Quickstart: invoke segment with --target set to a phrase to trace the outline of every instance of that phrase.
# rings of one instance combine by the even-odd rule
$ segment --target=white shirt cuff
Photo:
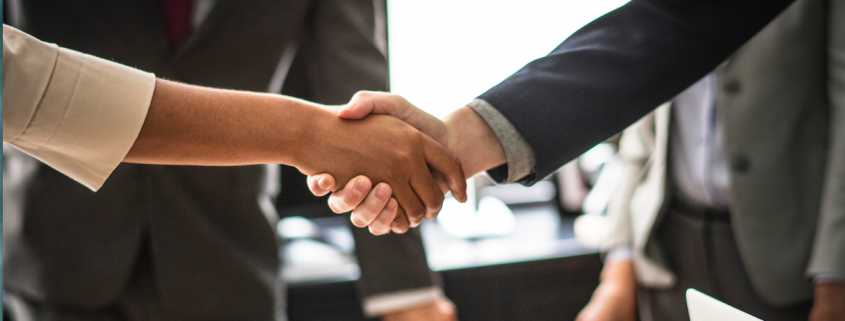
[[[370,318],[380,316],[390,313],[399,311],[427,304],[435,301],[444,297],[441,287],[431,287],[386,293],[367,297],[363,300],[364,315]]]
[[[845,284],[845,277],[837,275],[829,274],[818,274],[820,275],[816,275],[813,279],[814,284],[831,283],[836,283]]]
[[[607,254],[604,259],[604,264],[606,265],[622,261],[632,261],[634,254],[633,250],[629,247],[623,246],[619,246],[621,247],[616,247],[610,250]]]

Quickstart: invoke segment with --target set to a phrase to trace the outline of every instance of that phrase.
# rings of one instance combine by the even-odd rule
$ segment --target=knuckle
[[[361,219],[360,215],[355,215],[354,213],[350,216],[350,220],[353,225],[360,228],[366,227],[368,222],[362,218]]]
[[[451,163],[448,169],[452,171],[454,172],[451,174],[462,174],[463,171],[461,163],[459,159],[455,156],[450,156],[449,159]]]
[[[412,208],[411,213],[407,213],[409,218],[416,218],[424,216],[427,209],[421,204],[414,204],[413,209]]]
[[[427,208],[429,211],[436,212],[440,210],[444,201],[445,196],[440,194],[435,194],[428,204]]]
[[[401,164],[406,166],[411,164],[410,163],[414,158],[413,152],[409,149],[400,149],[396,150],[396,158],[400,163]]]
[[[353,95],[353,100],[364,99],[366,99],[372,96],[372,93],[368,91],[359,91]]]
[[[356,216],[361,220],[365,222],[365,225],[372,222],[376,217],[376,212],[365,206],[359,206],[353,210],[352,215]]]
[[[423,221],[420,219],[415,219],[411,221],[408,223],[409,228],[418,226]]]
[[[373,225],[370,225],[368,228],[370,233],[374,235],[381,235],[383,234],[382,230],[377,228]]]
[[[380,223],[375,222],[369,226],[369,231],[370,229],[371,234],[378,235],[383,235],[389,233],[391,228],[390,224],[378,222]]]
[[[439,206],[435,208],[429,208],[429,212],[427,213],[426,213],[425,217],[421,217],[421,218],[420,222],[423,219],[433,220],[437,216],[440,211],[442,207],[443,206]]]
[[[391,227],[391,228],[393,232],[399,234],[403,234],[408,231],[409,227],[408,225],[398,226],[395,225]]]
[[[350,192],[344,194],[341,199],[341,202],[348,207],[355,207],[358,203],[358,195],[357,191],[352,190],[354,191],[348,191]]]
[[[370,230],[372,234],[377,235],[384,235],[390,232],[391,227],[389,225],[385,224],[381,224],[381,225],[377,227],[372,227],[372,225]]]
[[[429,210],[426,211],[421,214],[423,215],[413,217],[413,219],[411,220],[413,224],[417,225],[423,221],[425,217],[429,216],[431,212],[432,214],[434,211],[429,209]]]
[[[391,186],[400,186],[399,182],[403,181],[401,180],[402,175],[401,170],[387,170],[382,174],[382,178],[381,182],[386,183]]]
[[[334,199],[329,199],[328,204],[329,207],[334,213],[339,214],[343,213],[344,211],[341,210],[333,200]]]
[[[399,226],[403,225],[408,224],[407,213],[403,214],[396,214],[394,218],[390,224],[392,226]]]

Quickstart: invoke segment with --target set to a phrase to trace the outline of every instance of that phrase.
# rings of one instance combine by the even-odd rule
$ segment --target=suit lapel
[[[167,57],[171,55],[171,49],[169,48],[168,33],[162,9],[158,1],[159,0],[141,0],[138,2],[142,3],[145,11],[144,14],[148,15],[151,22],[151,26],[142,28],[139,29],[149,33],[148,36],[153,42],[157,52],[160,56],[159,60],[157,64],[160,69],[161,64]]]
[[[236,1],[230,0],[215,0],[211,10],[200,25],[192,29],[191,31],[181,44],[173,50],[165,65],[170,67],[174,64],[183,56],[199,43],[203,39],[208,36],[213,29],[215,25],[219,24],[224,17],[227,11],[234,5]]]
[[[173,51],[173,52],[166,60],[165,66],[172,66],[188,53],[195,49],[197,45],[202,43],[206,38],[213,37],[220,24],[226,19],[231,10],[237,10],[237,6],[247,6],[256,4],[250,1],[234,0],[215,0],[213,7],[202,23],[190,33],[183,43]],[[278,18],[281,21],[279,30],[284,33],[279,35],[279,40],[288,43],[293,43],[291,39],[297,38],[300,28],[291,24],[301,24],[302,18],[301,16],[306,14],[312,2],[303,0],[299,1],[279,0],[282,4],[283,9]],[[162,19],[161,14],[159,9],[159,19]],[[156,0],[146,0],[155,2]]]

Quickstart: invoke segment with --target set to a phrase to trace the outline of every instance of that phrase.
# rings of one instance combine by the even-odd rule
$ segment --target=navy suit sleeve
[[[590,23],[571,36],[546,57],[535,60],[479,97],[498,109],[515,127],[535,152],[535,167],[532,173],[521,179],[521,183],[530,185],[550,174],[568,161],[578,156],[596,144],[619,132],[658,106],[676,95],[712,70],[789,6],[792,0],[634,0]]]

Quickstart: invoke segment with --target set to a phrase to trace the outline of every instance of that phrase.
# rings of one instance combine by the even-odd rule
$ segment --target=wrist
[[[819,283],[815,285],[815,298],[827,298],[836,299],[837,301],[845,303],[845,284],[836,282],[830,282],[826,283]]]
[[[332,139],[333,136],[337,135],[338,123],[342,121],[333,113],[324,108],[320,105],[306,103],[292,106],[296,111],[290,114],[297,121],[292,121],[286,130],[289,132],[288,141],[283,144],[278,144],[287,151],[281,155],[281,163],[295,167],[301,170],[320,158],[321,151],[325,149],[325,143]]]
[[[630,260],[622,260],[624,261],[619,261],[608,264],[606,264],[602,271],[600,278],[602,284],[606,284],[611,285],[616,288],[625,289],[636,289],[636,281],[633,264]]]
[[[483,118],[469,107],[465,106],[457,110],[444,118],[447,134],[446,145],[460,161],[466,177],[468,178],[478,173],[498,166],[507,162],[505,154],[495,134]]]

